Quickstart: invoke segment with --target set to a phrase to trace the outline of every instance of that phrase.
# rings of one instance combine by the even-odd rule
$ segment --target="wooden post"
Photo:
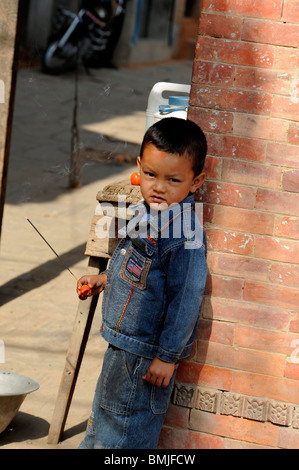
[[[62,376],[54,411],[53,417],[49,431],[48,440],[48,444],[57,444],[61,437],[63,431],[74,392],[77,379],[85,350],[98,300],[98,294],[83,301],[80,300],[66,357],[64,370]],[[97,274],[106,269],[108,259],[103,258],[89,257],[88,274]]]
[[[16,83],[17,67],[18,50],[20,35],[20,24],[22,0],[1,0],[0,13],[1,46],[0,63],[0,127],[1,131],[0,136],[0,238],[1,232],[6,190],[9,156],[12,127],[13,113]]]

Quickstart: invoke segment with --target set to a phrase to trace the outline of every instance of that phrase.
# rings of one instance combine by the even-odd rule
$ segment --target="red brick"
[[[199,28],[199,34],[206,36],[211,36],[211,37],[232,39],[236,40],[240,39],[243,20],[239,17],[230,16],[226,16],[223,22],[223,15],[212,14],[208,14],[202,13],[200,17]]]
[[[232,345],[234,336],[234,326],[230,324],[223,322],[200,319],[199,321],[196,338],[202,340],[206,340],[206,341],[210,340],[221,344]]]
[[[189,409],[184,407],[177,406],[170,404],[168,408],[166,417],[164,423],[165,425],[172,426],[183,429],[186,429],[188,425],[189,417]]]
[[[249,43],[234,41],[226,39],[217,39],[204,36],[199,36],[197,40],[195,55],[196,59],[219,62],[230,64],[267,68],[272,68],[274,62],[275,50],[274,46],[266,45],[260,45]]]
[[[158,449],[223,449],[222,439],[220,437],[198,432],[177,429],[173,429],[164,425],[160,435]]]
[[[232,391],[236,393],[241,393],[247,395],[251,395],[265,397],[276,400],[295,404],[299,403],[299,381],[283,378],[275,377],[238,371],[233,371],[233,380]]]
[[[276,118],[272,118],[264,116],[253,115],[249,115],[238,113],[236,113],[234,117],[233,132],[235,134],[246,137],[258,138],[268,140],[274,140],[284,142],[286,142],[287,138],[288,130],[288,124],[285,120]]]
[[[296,449],[296,451],[299,447],[299,430],[297,429],[285,428],[281,427],[279,431],[279,437],[278,446],[283,448],[284,449]]]
[[[247,210],[231,207],[217,206],[214,210],[213,224],[221,228],[254,233],[259,234],[272,234],[273,232],[275,215],[251,210]]]
[[[285,216],[285,217],[278,216],[277,219],[275,230],[275,235],[278,236],[297,239],[298,238],[299,228],[299,218]]]
[[[282,0],[275,0],[270,2],[270,4],[268,0],[250,0],[252,1],[244,0],[231,1],[223,0],[203,0],[202,5],[202,11],[209,12],[215,12],[228,13],[228,15],[238,15],[243,16],[273,19],[279,20],[281,18],[282,4]]]
[[[272,22],[260,20],[248,19],[244,19],[243,28],[241,38],[244,41],[251,41],[253,42],[270,44],[279,46],[298,47],[299,45],[299,25],[279,22]]]
[[[206,132],[227,133],[231,131],[233,124],[233,114],[219,111],[202,108],[195,107],[190,106],[188,113],[188,119],[197,123],[202,129],[205,133]]]
[[[191,410],[190,421],[190,429],[196,430],[225,437],[233,438],[241,435],[244,441],[267,445],[276,445],[278,439],[279,427],[275,427],[270,423],[261,423],[250,420],[242,419],[227,415],[221,415],[203,412],[198,410]]]
[[[214,276],[208,275],[206,284],[205,293],[207,294],[211,294],[216,297],[222,297],[232,299],[240,299],[242,295],[243,281],[238,279],[230,278],[225,278],[218,276],[212,275]]]
[[[232,87],[234,82],[235,67],[230,65],[207,62],[199,60],[194,60],[193,64],[192,79],[192,83],[205,83],[215,85],[228,86]]]
[[[292,97],[280,96],[273,96],[272,112],[272,116],[275,117],[282,118],[290,120],[297,120],[299,115],[299,99],[294,100]]]
[[[299,145],[299,124],[294,123],[290,123],[289,131],[288,136],[288,141],[290,144]]]
[[[240,185],[221,182],[210,181],[206,180],[204,184],[199,190],[199,201],[200,201],[212,204],[219,204],[250,209],[254,208],[255,200],[255,189],[251,187]]]
[[[254,238],[251,234],[239,233],[228,231],[221,230],[217,229],[206,229],[208,249],[246,255],[249,255],[253,253],[254,242]]]
[[[188,431],[179,429],[174,429],[169,427],[163,426],[161,433],[159,438],[158,449],[185,449],[188,437]]]
[[[205,297],[202,308],[202,317],[207,318],[214,319],[227,322],[245,324],[263,328],[284,331],[288,329],[291,315],[288,309],[241,301],[218,298],[210,297]],[[299,325],[299,318],[298,320],[298,327]]]
[[[192,384],[215,388],[223,390],[230,390],[231,386],[231,380],[232,372],[229,370],[223,368],[219,368],[203,364],[199,364],[194,362],[188,362],[184,360],[180,362],[177,374],[177,381],[185,383],[192,383]]]
[[[298,69],[299,65],[299,51],[293,48],[283,47],[276,47],[275,55],[275,59],[273,64],[273,68],[285,71],[287,70],[288,72],[293,71],[295,72]]]
[[[236,67],[235,78],[235,88],[241,88],[262,91],[275,94],[284,95],[288,95],[290,92],[293,78],[291,74],[287,73],[287,71],[283,73],[265,69],[258,68]]]
[[[298,147],[293,145],[269,142],[267,148],[267,161],[272,164],[277,165],[298,168]]]
[[[271,108],[271,99],[270,95],[261,92],[231,89],[215,87],[216,86],[211,87],[207,85],[193,85],[190,97],[190,105],[195,106],[230,111],[269,115]]]
[[[294,23],[299,23],[299,7],[298,0],[284,0],[283,10],[283,14],[282,18],[284,21],[288,21]]]
[[[218,179],[220,178],[221,170],[221,166],[222,160],[219,158],[208,155],[206,158],[205,162],[205,166],[204,170],[206,174],[206,177],[210,179]]]
[[[264,187],[279,188],[281,183],[281,169],[273,166],[269,166],[258,163],[242,161],[230,159],[226,159],[223,161],[222,174],[222,180],[237,183],[243,183],[260,187]]]
[[[299,170],[288,170],[290,171],[286,171],[283,173],[283,177],[282,186],[284,190],[294,192],[299,192]],[[298,149],[298,155],[299,153],[299,147]]]
[[[299,249],[298,251],[299,243],[296,239],[296,241],[288,239],[267,237],[268,236],[256,236],[255,253],[255,257],[265,258],[271,260],[284,262],[291,263],[299,263]]]
[[[220,437],[203,433],[189,431],[187,440],[186,445],[186,449],[222,449],[223,447],[222,439]]]
[[[299,362],[293,363],[288,362],[286,363],[285,372],[285,377],[299,381],[299,365],[298,367]],[[296,360],[298,361],[298,356],[296,356]]]
[[[226,438],[224,439],[223,440],[223,448],[226,449],[235,449],[233,450],[240,449],[253,449],[257,450],[264,449],[273,449],[273,447],[260,445],[258,444],[250,443],[243,441],[242,441],[235,439],[230,439]]]
[[[265,189],[258,189],[257,193],[256,202],[256,208],[262,210],[283,214],[294,216],[299,216],[299,198],[298,194],[279,192],[281,191],[273,191]]]
[[[299,333],[299,312],[295,312],[294,314],[293,312],[293,316],[290,322],[289,330],[292,332],[296,332]]]
[[[212,253],[212,259],[210,267],[210,271],[213,273],[238,277],[255,280],[265,281],[267,280],[268,270],[269,265],[268,261],[236,255],[215,253]]]
[[[299,292],[297,289],[283,286],[274,285],[270,285],[265,283],[252,281],[245,281],[244,286],[243,298],[247,301],[255,302],[274,306],[278,306],[292,309],[296,309],[299,304]]]
[[[249,349],[238,348],[217,343],[202,341],[198,341],[198,346],[196,359],[199,362],[229,369],[238,369],[250,372],[260,373],[279,377],[283,376],[285,364],[285,356],[279,354],[275,354],[264,351]]]
[[[295,286],[293,287],[299,286],[299,265],[286,264],[278,263],[273,263],[270,273],[269,279],[271,282],[289,286]]]
[[[208,204],[204,204],[203,211],[203,217],[205,228],[207,224],[211,224],[212,223],[214,208],[214,206]]]
[[[213,38],[198,36],[195,51],[195,60],[198,60],[209,61],[217,63],[220,62],[224,62],[216,60],[216,57],[215,53],[217,49],[217,46],[218,40]]]
[[[235,332],[235,345],[244,348],[256,349],[262,351],[277,353],[286,356],[290,355],[292,351],[291,343],[296,337],[295,335],[287,332],[277,331],[270,331],[265,329],[255,328],[250,327],[241,325],[236,325]]]
[[[212,155],[216,155],[224,157],[228,157],[236,159],[240,159],[254,161],[264,161],[266,154],[266,143],[259,139],[255,139],[240,137],[239,136],[225,135],[207,134],[208,149],[208,153]]]

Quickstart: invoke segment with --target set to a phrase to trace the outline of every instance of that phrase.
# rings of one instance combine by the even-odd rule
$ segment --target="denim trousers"
[[[96,388],[90,417],[88,421],[85,437],[78,447],[82,449],[157,449],[159,437],[175,381],[176,371],[174,373],[168,387],[158,387],[142,379],[151,363],[151,359],[144,358],[109,345],[104,357],[103,366]]]

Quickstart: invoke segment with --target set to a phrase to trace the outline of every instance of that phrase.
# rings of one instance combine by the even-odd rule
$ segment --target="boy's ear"
[[[139,155],[137,158],[137,165],[140,172],[141,158]]]
[[[206,173],[203,172],[198,175],[194,177],[190,190],[190,192],[194,193],[197,190],[202,186],[204,182],[206,177]]]

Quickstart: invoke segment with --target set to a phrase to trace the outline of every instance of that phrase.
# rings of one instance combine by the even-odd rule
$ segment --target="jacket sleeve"
[[[166,362],[176,362],[180,357],[185,347],[190,343],[190,349],[194,335],[194,331],[199,321],[201,303],[203,298],[205,287],[207,274],[206,257],[206,244],[204,238],[202,246],[192,249],[188,249],[181,243],[169,250],[161,256],[161,260],[166,273],[165,308],[164,324],[160,339],[157,357]]]

